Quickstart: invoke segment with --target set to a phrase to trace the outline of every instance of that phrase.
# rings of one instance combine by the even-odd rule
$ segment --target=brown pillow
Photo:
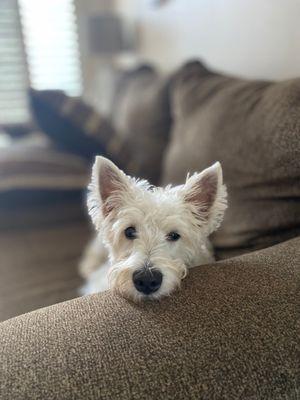
[[[152,184],[157,184],[160,178],[163,155],[165,149],[168,141],[171,124],[171,120],[169,102],[169,81],[161,77],[152,66],[144,65],[124,74],[118,83],[112,109],[112,119],[116,134],[114,141],[115,149],[111,142],[109,148],[110,153],[119,153],[118,163],[125,168],[126,172],[134,176],[148,179]]]
[[[171,97],[174,110],[175,119],[171,142],[166,156],[164,168],[164,182],[181,183],[188,171],[200,170],[218,160],[222,163],[225,181],[229,191],[229,205],[223,225],[213,238],[219,256],[224,257],[268,246],[300,234],[300,78],[281,82],[248,81],[210,72],[197,62],[191,62],[182,68],[175,77]]]

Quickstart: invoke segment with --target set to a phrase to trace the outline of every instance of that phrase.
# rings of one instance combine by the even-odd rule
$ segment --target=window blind
[[[17,0],[0,0],[0,124],[20,123],[25,122],[29,119],[29,115],[26,92],[28,85],[28,74],[23,45],[21,28],[19,16]]]
[[[19,0],[24,39],[30,76],[31,86],[37,89],[61,89],[71,95],[80,95],[82,90],[80,61],[78,45],[77,27],[73,0]]]

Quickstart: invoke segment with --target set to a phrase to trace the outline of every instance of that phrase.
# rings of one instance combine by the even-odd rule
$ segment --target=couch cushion
[[[92,160],[94,156],[99,154],[113,156],[107,153],[107,147],[114,134],[112,127],[108,119],[101,115],[81,98],[67,96],[64,92],[56,90],[45,90],[39,91],[31,89],[29,95],[32,111],[37,122],[42,131],[61,149],[68,152],[74,153],[87,158],[88,160]]]
[[[33,144],[26,144],[22,142],[22,144],[15,143],[8,147],[0,149],[0,230],[15,228],[23,228],[27,226],[37,226],[80,217],[83,218],[85,206],[83,204],[83,193],[89,180],[90,171],[86,162],[80,157],[53,149],[49,145]],[[65,209],[62,213],[58,211],[61,205]]]
[[[6,148],[0,148],[0,191],[1,195],[6,192],[17,190],[82,190],[88,183],[90,171],[87,163],[80,157],[58,151],[48,146],[44,146],[32,145],[28,146],[24,145],[13,144]]]
[[[217,160],[221,162],[224,170],[224,180],[228,187],[229,197],[229,205],[223,225],[214,237],[219,256],[223,257],[268,246],[300,234],[300,78],[282,82],[248,81],[210,72],[198,62],[191,62],[182,68],[175,77],[172,92],[172,102],[175,124],[164,167],[164,183],[178,183],[183,181],[188,171],[201,170]]]
[[[17,214],[24,223],[18,222],[18,229],[12,229],[10,221],[10,229],[0,230],[0,321],[10,318],[23,313],[79,296],[79,288],[82,284],[78,271],[78,263],[85,245],[90,235],[89,225],[83,215],[74,212],[80,207],[70,203],[64,204],[47,206],[40,206],[22,213],[17,209]],[[44,218],[48,218],[47,224]]]
[[[30,97],[33,113],[39,126],[58,147],[66,151],[81,155],[90,160],[96,155],[100,154],[111,159],[130,175],[148,179],[156,185],[160,180],[163,154],[168,141],[171,123],[169,100],[169,80],[161,77],[153,67],[145,65],[122,73],[116,87],[111,112],[111,119],[101,115],[94,109],[83,101],[83,99],[70,97],[60,91],[50,90],[38,91],[30,89]]]
[[[34,400],[53,399],[175,400],[188,399],[259,399],[263,400],[298,399],[300,394],[298,345],[300,338],[296,323],[299,318],[300,238],[270,248],[244,256],[193,269],[180,292],[158,303],[133,304],[108,292],[98,295],[88,296],[18,317],[0,324],[0,400],[30,399]]]
[[[169,80],[159,75],[157,71],[151,66],[144,65],[123,74],[120,79],[117,85],[112,108],[112,121],[116,132],[115,141],[111,143],[110,152],[113,153],[118,149],[119,157],[118,161],[130,175],[150,180],[151,183],[156,184],[160,181],[162,162],[164,151],[168,142],[171,123],[171,119],[169,101]]]

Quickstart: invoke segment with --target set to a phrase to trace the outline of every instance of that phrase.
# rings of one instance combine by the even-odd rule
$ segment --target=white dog
[[[158,299],[169,294],[180,285],[181,280],[185,277],[189,268],[214,261],[214,257],[208,236],[220,226],[227,205],[226,196],[226,188],[223,182],[221,164],[217,163],[201,172],[188,177],[185,184],[180,186],[162,188],[150,186],[147,181],[135,179],[125,175],[117,166],[107,159],[99,156],[94,163],[88,199],[89,212],[99,234],[88,248],[81,264],[81,273],[88,281],[83,290],[84,294],[102,291],[110,287],[125,297],[137,301],[144,299]]]

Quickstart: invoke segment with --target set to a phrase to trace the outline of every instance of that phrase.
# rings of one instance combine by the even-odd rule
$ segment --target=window
[[[78,45],[77,28],[73,0],[0,0],[0,124],[21,123],[29,120],[29,115],[27,99],[27,87],[31,86],[36,89],[61,89],[72,95],[80,95],[82,90],[81,71]]]
[[[77,30],[73,0],[19,0],[21,16],[31,84],[35,89],[61,89],[72,95],[79,95],[81,92],[81,77],[78,44]]]
[[[17,0],[0,0],[0,124],[21,123],[28,120],[29,116],[26,92],[28,85],[28,75],[23,46],[21,29],[19,17]]]

